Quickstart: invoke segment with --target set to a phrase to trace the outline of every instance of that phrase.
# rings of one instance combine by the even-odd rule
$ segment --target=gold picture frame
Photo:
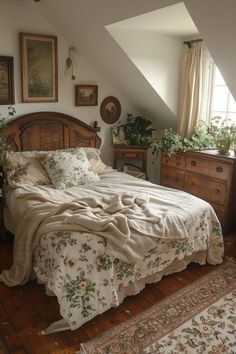
[[[33,102],[58,102],[58,70],[57,47],[57,37],[44,35],[24,33],[20,33],[21,61],[22,91],[22,102],[30,103]]]
[[[78,106],[96,106],[97,104],[98,90],[98,86],[96,85],[75,85],[75,105]]]
[[[0,56],[0,105],[10,105],[15,103],[14,100],[14,61],[13,57],[7,56]]]

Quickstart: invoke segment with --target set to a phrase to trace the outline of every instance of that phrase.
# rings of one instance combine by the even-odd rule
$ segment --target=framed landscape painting
[[[97,85],[75,85],[75,105],[78,106],[93,106],[97,105],[98,87]]]
[[[21,55],[22,90],[22,102],[54,102],[58,101],[58,80],[57,47],[57,37],[53,36],[39,35],[36,34],[20,33]]]
[[[5,105],[14,104],[14,62],[13,57],[5,56],[0,56],[0,105]]]

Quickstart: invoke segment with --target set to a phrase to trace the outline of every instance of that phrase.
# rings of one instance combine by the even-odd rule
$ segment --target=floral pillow
[[[100,179],[98,175],[92,169],[85,152],[83,148],[68,151],[62,150],[57,150],[46,155],[38,156],[41,162],[47,171],[51,179],[53,186],[57,189],[65,189],[73,186],[93,183],[98,181]]]
[[[51,183],[50,177],[49,177],[47,172],[38,159],[35,152],[28,151],[30,152],[7,152],[4,165],[4,170],[9,187],[14,188],[27,186],[44,185],[50,185]]]
[[[102,174],[103,173],[112,171],[112,168],[103,163],[103,162],[100,157],[100,150],[96,148],[90,147],[85,147],[83,148],[89,161],[91,165],[92,170],[98,174]]]

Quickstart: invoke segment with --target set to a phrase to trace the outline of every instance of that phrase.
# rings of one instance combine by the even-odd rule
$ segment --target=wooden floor
[[[209,265],[201,266],[194,264],[190,264],[186,270],[163,278],[159,283],[147,286],[140,294],[126,298],[118,308],[112,309],[85,324],[79,329],[75,331],[68,331],[46,336],[41,336],[40,331],[59,318],[59,309],[56,299],[45,295],[43,286],[39,286],[35,281],[31,281],[24,286],[19,287],[9,288],[0,283],[0,333],[4,336],[6,345],[10,354],[45,354],[49,353],[58,354],[70,354],[79,349],[80,342],[84,342],[93,338],[100,333],[148,308],[162,299],[197,279],[211,270],[214,267]],[[12,261],[12,242],[0,245],[0,270],[10,266]],[[236,260],[236,233],[224,238],[225,242],[226,256]]]

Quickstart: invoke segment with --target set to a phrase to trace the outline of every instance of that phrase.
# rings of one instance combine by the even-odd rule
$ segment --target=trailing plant
[[[124,132],[126,140],[128,141],[130,145],[150,146],[153,140],[152,139],[152,132],[156,129],[154,129],[149,126],[153,123],[151,121],[141,116],[137,116],[135,117],[134,118],[132,114],[127,114],[127,118],[125,123],[123,124],[122,125]]]
[[[8,106],[8,114],[4,116],[1,112],[0,115],[0,161],[3,161],[5,152],[9,150],[10,147],[9,146],[5,141],[3,134],[3,130],[7,125],[7,119],[10,117],[14,116],[16,112],[14,107],[12,106]]]
[[[225,121],[219,125],[217,125],[220,117],[215,117],[212,121],[212,125],[208,126],[202,121],[199,122],[194,131],[193,135],[189,138],[183,138],[176,132],[172,129],[166,129],[164,135],[157,141],[153,143],[153,147],[152,151],[153,155],[158,155],[159,150],[165,151],[168,156],[172,156],[178,151],[198,150],[207,149],[212,149],[217,147],[220,139],[223,138],[236,139],[236,130],[235,126],[231,125],[231,126],[225,124]]]
[[[153,144],[153,155],[157,155],[159,150],[164,150],[170,157],[178,151],[178,150],[183,151],[194,150],[209,149],[218,148],[220,153],[226,153],[231,145],[235,148],[236,144],[236,126],[231,123],[229,119],[224,119],[220,117],[214,117],[211,121],[211,125],[207,126],[203,121],[200,121],[196,127],[193,134],[190,138],[183,138],[176,132],[171,129],[165,130],[165,134],[158,141]]]
[[[4,182],[4,176],[2,170],[2,165],[4,162],[5,154],[10,148],[10,147],[5,141],[3,134],[3,130],[7,125],[7,120],[10,116],[14,116],[14,115],[16,112],[14,107],[12,106],[8,106],[8,114],[4,116],[1,112],[0,115],[0,191]]]

